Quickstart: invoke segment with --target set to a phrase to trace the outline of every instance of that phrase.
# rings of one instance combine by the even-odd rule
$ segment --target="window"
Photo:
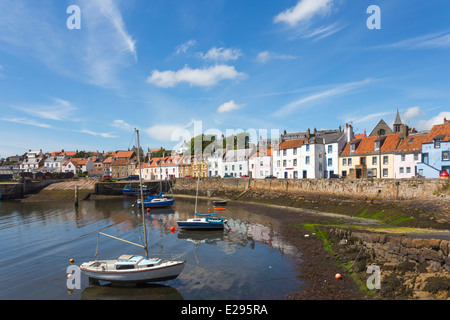
[[[242,165],[239,165],[239,170],[242,170]]]
[[[235,165],[232,165],[232,166],[231,170],[234,171],[235,169]]]
[[[353,165],[352,164],[352,158],[348,158],[348,162],[347,160],[349,166]]]
[[[342,165],[345,166],[347,165],[347,159],[345,158],[343,159],[342,160]]]
[[[414,154],[414,161],[419,161],[419,155],[418,154]]]
[[[434,142],[434,148],[440,148],[442,139],[435,139]]]
[[[388,177],[388,169],[383,169],[383,177]]]
[[[322,163],[319,163],[319,172],[322,172],[323,168]]]
[[[375,156],[373,157],[372,158],[372,165],[377,165],[377,157]]]
[[[280,167],[280,160],[277,160],[277,167]]]
[[[293,166],[297,166],[297,159],[294,159],[293,162]]]
[[[306,151],[310,151],[310,145],[306,145]]]
[[[305,160],[305,164],[310,164],[310,157],[308,156],[306,156]]]
[[[287,154],[287,150],[285,150],[287,149],[283,150],[283,156],[286,156]]]
[[[375,144],[374,149],[375,151],[379,150],[380,146],[380,142],[378,141],[376,141]]]
[[[399,173],[402,174],[404,173],[404,168],[402,167],[399,168]]]
[[[406,167],[406,173],[409,174],[411,173],[411,167]]]
[[[366,157],[361,157],[360,159],[360,163],[361,165],[365,165],[366,163]]]
[[[445,161],[449,161],[450,159],[450,151],[443,151],[442,154],[442,160]]]
[[[386,165],[388,164],[388,156],[383,156],[383,164]]]
[[[406,157],[403,153],[401,156],[401,160],[403,163],[406,159]]]
[[[285,160],[283,160],[283,167],[286,167],[287,163],[287,161]]]
[[[350,146],[350,150],[352,153],[355,152],[356,148],[355,144],[351,144]]]
[[[260,161],[260,165],[262,168],[263,165],[263,161]]]
[[[328,166],[332,166],[333,165],[332,160],[330,157],[328,160]]]
[[[329,145],[328,148],[328,153],[332,153],[332,145]]]
[[[297,148],[294,148],[293,151],[293,155],[297,155]]]
[[[229,166],[225,165],[225,171],[228,171],[228,167]]]

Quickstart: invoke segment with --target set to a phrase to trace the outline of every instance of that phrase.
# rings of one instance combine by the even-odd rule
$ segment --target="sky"
[[[230,134],[244,131],[253,133],[252,137],[275,135],[281,131],[294,132],[318,129],[335,129],[350,122],[357,133],[370,132],[381,119],[392,125],[398,108],[404,122],[419,130],[426,130],[450,117],[450,19],[450,2],[446,0],[279,0],[40,0],[0,0],[0,158],[41,149],[45,152],[64,150],[106,151],[129,149],[136,143],[134,129],[139,128],[141,147],[175,149],[182,141],[200,133]]]

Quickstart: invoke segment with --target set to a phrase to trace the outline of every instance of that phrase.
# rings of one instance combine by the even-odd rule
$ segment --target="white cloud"
[[[186,66],[182,69],[177,71],[160,71],[156,70],[152,71],[151,76],[147,78],[147,82],[154,84],[160,87],[173,87],[179,83],[186,82],[193,86],[201,86],[206,87],[215,85],[223,80],[231,80],[246,77],[245,73],[237,72],[233,66],[223,65],[217,65],[206,68],[200,69],[192,69]]]
[[[335,86],[330,89],[315,93],[297,100],[286,105],[282,107],[274,113],[274,116],[280,117],[285,116],[293,112],[300,107],[309,103],[315,102],[315,101],[339,95],[356,89],[368,84],[374,80],[371,79],[367,79],[363,81],[340,84]]]
[[[444,111],[445,112],[441,112],[436,116],[430,119],[426,120],[420,120],[415,123],[414,127],[419,130],[429,130],[435,125],[439,125],[444,123],[443,121],[445,117],[448,120],[450,120],[450,112]]]
[[[300,36],[305,39],[314,38],[315,40],[319,40],[330,36],[337,32],[346,27],[346,25],[340,25],[336,22],[328,26],[323,26],[310,31],[307,30],[303,32],[303,29]]]
[[[429,49],[442,48],[446,48],[450,47],[450,31],[445,31],[447,32],[434,33],[409,39],[404,40],[399,42],[387,45],[379,46],[385,48],[396,48],[419,49]]]
[[[186,141],[190,139],[193,135],[187,128],[188,128],[194,123],[194,119],[185,125],[177,124],[161,124],[155,125],[145,129],[145,132],[152,138],[159,141],[174,141],[174,137],[178,139],[178,136],[184,136]]]
[[[261,63],[265,63],[269,61],[270,60],[290,60],[297,59],[297,57],[291,55],[287,55],[274,53],[268,51],[264,51],[262,52],[261,52],[257,55],[256,60]]]
[[[244,105],[240,104],[242,105],[237,104],[232,100],[230,101],[225,103],[219,106],[219,107],[217,110],[218,113],[224,113],[229,112],[240,109],[240,108],[244,106]]]
[[[408,120],[420,118],[426,115],[425,114],[425,113],[421,111],[419,106],[414,106],[416,107],[411,107],[407,109],[405,113],[403,115],[403,120],[407,121]]]
[[[33,116],[44,119],[51,120],[61,121],[71,119],[73,114],[77,109],[68,101],[62,99],[56,98],[52,98],[54,104],[46,105],[33,105],[24,107],[22,106],[14,108]]]
[[[0,40],[5,44],[6,50],[16,55],[32,58],[42,63],[53,72],[87,83],[107,88],[116,88],[120,86],[119,72],[129,64],[136,61],[137,52],[136,47],[136,42],[126,29],[117,1],[111,0],[82,0],[78,1],[81,11],[81,30],[74,30],[68,31],[64,23],[65,11],[61,11],[61,6],[48,2],[45,6],[31,1],[1,0],[0,5]]]
[[[327,14],[330,10],[333,0],[300,0],[295,7],[290,8],[284,11],[279,14],[274,18],[274,22],[277,23],[282,22],[287,24],[290,26],[296,26],[299,22],[308,20],[318,14],[322,15]]]
[[[128,131],[134,130],[133,126],[129,124],[123,120],[114,120],[112,124],[111,122],[111,126],[116,127],[121,129],[130,130]]]
[[[30,119],[24,118],[0,118],[0,120],[16,123],[34,126],[44,128],[51,128],[51,126],[47,124],[43,123],[40,123]]]
[[[87,129],[83,129],[79,131],[79,132],[95,136],[99,136],[105,138],[118,138],[118,136],[116,136],[110,133],[103,133],[95,132]]]
[[[188,41],[178,46],[176,50],[176,55],[183,53],[185,54],[188,50],[191,47],[195,46],[197,42],[194,40],[188,40]]]
[[[206,54],[200,53],[200,56],[202,59],[209,60],[221,61],[236,60],[241,56],[243,55],[240,49],[230,48],[220,48],[212,47]]]

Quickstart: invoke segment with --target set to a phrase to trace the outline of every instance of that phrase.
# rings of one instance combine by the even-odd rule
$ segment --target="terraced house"
[[[353,178],[394,178],[394,158],[397,147],[400,141],[400,133],[359,138],[355,138],[346,145],[339,157],[339,174],[344,177]]]
[[[444,118],[444,122],[439,125],[434,125],[422,144],[422,162],[418,163],[418,173],[427,178],[439,178],[440,174],[445,170],[450,173],[450,120]]]

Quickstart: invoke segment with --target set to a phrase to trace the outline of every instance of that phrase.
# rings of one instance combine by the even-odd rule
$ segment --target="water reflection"
[[[173,287],[156,284],[145,284],[139,284],[135,286],[124,286],[120,287],[116,285],[93,285],[83,290],[81,297],[82,300],[119,300],[123,299],[130,300],[183,300],[183,297],[179,291]]]
[[[186,267],[178,278],[167,282],[162,286],[149,285],[132,288],[119,288],[107,285],[97,286],[91,284],[83,277],[82,290],[76,290],[71,294],[67,293],[65,272],[70,258],[74,258],[77,264],[91,260],[95,254],[99,231],[137,243],[142,243],[142,212],[133,208],[133,199],[114,198],[106,200],[95,200],[82,201],[78,208],[70,203],[57,204],[2,202],[0,209],[1,250],[0,264],[9,277],[1,279],[0,298],[21,299],[139,299],[282,299],[300,286],[289,254],[297,253],[295,249],[281,239],[277,222],[258,212],[249,212],[230,202],[218,215],[228,220],[231,230],[201,231],[177,229],[177,221],[194,217],[195,199],[177,201],[172,208],[152,210],[144,215],[148,230],[148,240],[150,255],[170,255],[183,254],[186,260]],[[114,258],[123,253],[142,254],[140,248],[109,238],[101,238],[99,245],[99,259]],[[198,201],[198,212],[203,213],[214,210],[212,202]],[[26,259],[27,263],[25,269],[21,266]],[[172,233],[170,227],[175,227],[176,231]]]

